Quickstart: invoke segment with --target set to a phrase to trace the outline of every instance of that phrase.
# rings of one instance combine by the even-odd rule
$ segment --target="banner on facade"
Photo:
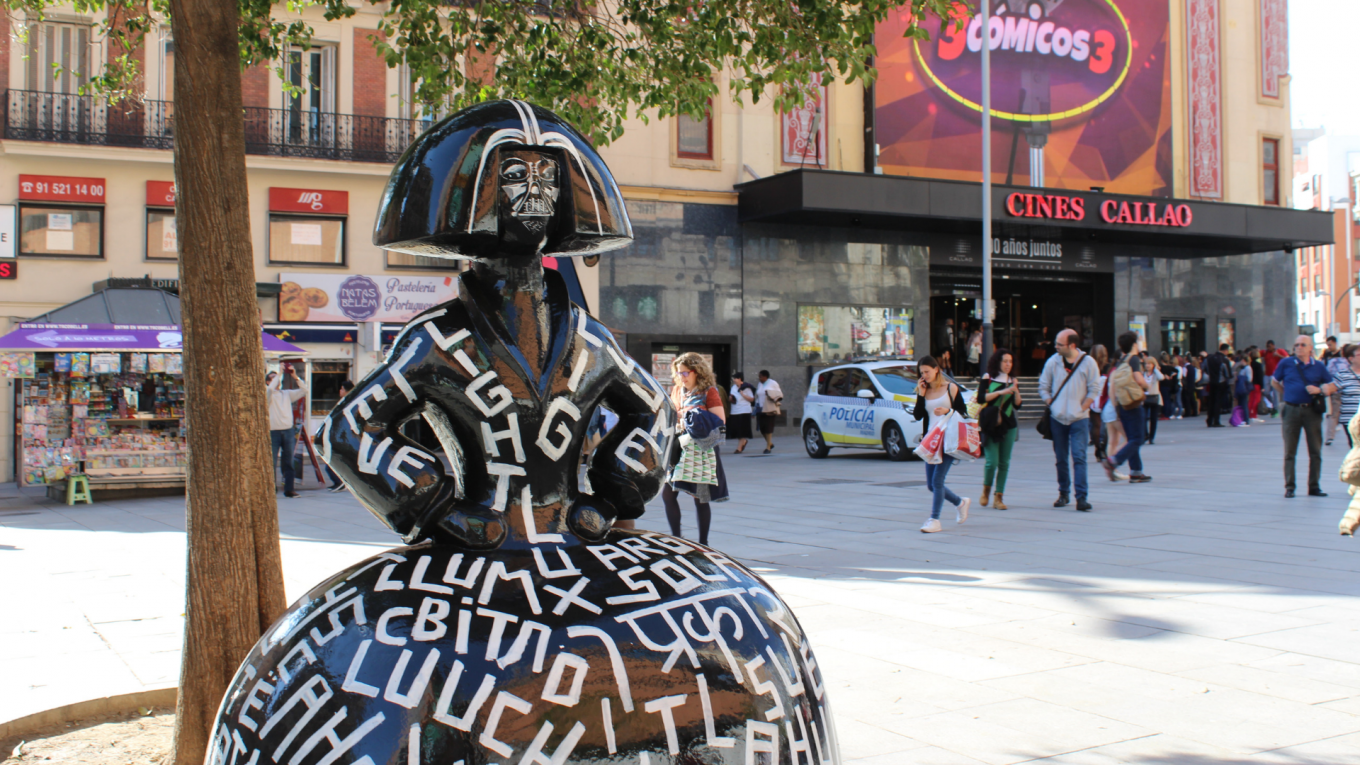
[[[1044,187],[1082,189],[1099,186],[1109,192],[1163,197],[1172,195],[1171,105],[1168,4],[1163,0],[1008,0],[998,4],[984,35],[980,14],[969,16],[962,3],[956,5],[962,26],[932,18],[925,23],[930,40],[903,39],[909,18],[906,9],[896,11],[876,29],[879,75],[875,88],[875,131],[884,173],[974,181],[980,175],[981,47],[986,38],[991,52],[992,168],[994,183],[1028,185],[1040,168]],[[1030,160],[1042,156],[1042,169]]]
[[[457,296],[457,285],[455,277],[335,274],[283,273],[280,277],[282,288],[279,298],[279,322],[404,322]]]

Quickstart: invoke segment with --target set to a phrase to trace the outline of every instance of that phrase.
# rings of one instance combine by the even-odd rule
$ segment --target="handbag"
[[[1045,408],[1035,428],[1038,433],[1046,440],[1052,440],[1051,404],[1045,406]],[[1052,400],[1056,401],[1059,395],[1073,376],[1075,372],[1080,366],[1087,354],[1083,353],[1074,365],[1063,382],[1054,394]]]

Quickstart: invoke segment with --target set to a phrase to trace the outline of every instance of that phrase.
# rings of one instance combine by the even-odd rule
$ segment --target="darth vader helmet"
[[[624,247],[632,241],[632,230],[620,192],[603,160],[582,136],[556,114],[521,101],[500,100],[474,105],[436,123],[412,143],[394,168],[382,197],[373,239],[379,248],[418,255],[459,259],[491,259],[527,245],[549,256],[586,256]]]

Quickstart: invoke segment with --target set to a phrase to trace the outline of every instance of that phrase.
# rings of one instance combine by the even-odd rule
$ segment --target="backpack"
[[[1219,364],[1216,378],[1216,382],[1220,385],[1226,385],[1232,381],[1232,372],[1230,364],[1225,361]]]
[[[1120,362],[1110,378],[1110,386],[1120,407],[1127,410],[1137,409],[1143,406],[1146,396],[1146,392],[1133,377],[1133,371],[1127,362]]]

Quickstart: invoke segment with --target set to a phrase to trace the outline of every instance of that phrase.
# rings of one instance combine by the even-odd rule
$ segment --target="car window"
[[[918,370],[914,367],[900,366],[902,367],[887,367],[874,370],[873,374],[881,386],[891,394],[902,395],[914,395],[918,379]]]
[[[857,396],[860,391],[867,390],[874,394],[877,398],[878,393],[869,376],[865,371],[856,369],[851,371],[849,387],[849,396]]]
[[[822,395],[835,396],[847,396],[851,395],[847,387],[850,378],[848,369],[841,369],[823,373],[822,378],[823,382],[823,386],[819,391]]]

